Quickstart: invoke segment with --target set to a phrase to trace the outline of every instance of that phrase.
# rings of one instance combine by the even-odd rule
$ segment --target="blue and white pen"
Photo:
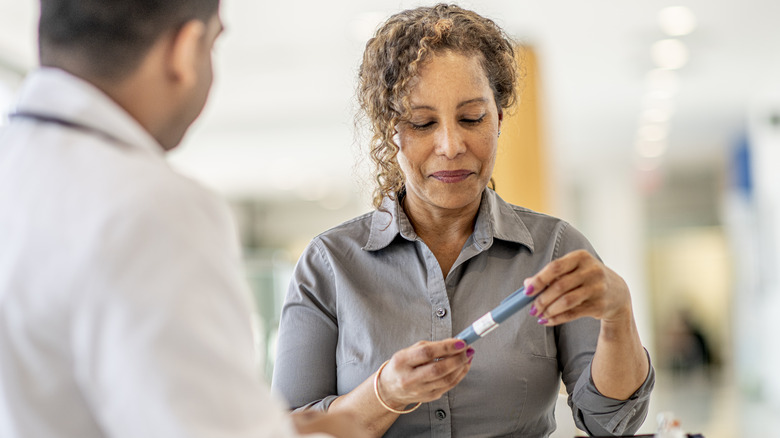
[[[498,325],[533,301],[537,295],[529,296],[525,294],[525,287],[522,287],[507,297],[495,308],[477,320],[471,325],[456,336],[457,339],[464,340],[467,344],[471,344],[499,326]]]

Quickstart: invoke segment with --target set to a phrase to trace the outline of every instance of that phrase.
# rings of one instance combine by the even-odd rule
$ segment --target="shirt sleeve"
[[[617,435],[632,434],[640,428],[648,413],[650,396],[655,380],[655,374],[651,361],[648,375],[642,385],[627,400],[618,400],[607,397],[599,393],[591,377],[591,364],[595,351],[601,322],[592,318],[582,318],[555,328],[559,352],[559,364],[562,371],[562,379],[569,395],[568,400],[576,426],[592,435]],[[560,236],[557,240],[554,257],[558,258],[572,251],[584,249],[599,257],[592,246],[580,232],[567,224],[560,230]]]
[[[277,351],[272,382],[272,388],[280,393],[293,409],[312,409],[325,411],[337,396],[336,363],[336,350],[338,339],[338,331],[334,275],[320,241],[316,238],[306,249],[296,265],[281,314],[280,325],[277,343]]]
[[[78,384],[83,395],[107,436],[119,438],[144,437],[204,438],[239,437],[291,437],[296,435],[281,402],[274,399],[260,377],[256,365],[251,327],[251,301],[242,271],[238,246],[228,211],[223,204],[204,191],[164,181],[165,185],[131,195],[118,194],[116,213],[95,234],[101,241],[91,246],[99,249],[84,258],[92,272],[91,279],[74,303],[71,339]]]
[[[634,434],[642,425],[648,412],[650,395],[654,385],[655,379],[654,369],[651,362],[648,375],[641,386],[627,400],[617,400],[602,395],[596,388],[591,376],[590,364],[586,367],[576,385],[574,392],[570,398],[575,422],[579,428],[587,432],[591,435],[619,435]]]

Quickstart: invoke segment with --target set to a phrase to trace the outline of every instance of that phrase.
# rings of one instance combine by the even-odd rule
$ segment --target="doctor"
[[[82,1],[42,0],[39,34],[41,68],[27,78],[8,126],[0,133],[0,437],[292,437],[301,432],[324,431],[343,436],[358,435],[344,418],[329,416],[292,420],[260,381],[254,367],[248,291],[242,279],[240,253],[227,207],[218,199],[192,181],[171,171],[164,154],[177,145],[205,103],[212,81],[212,46],[222,30],[217,0],[152,1],[148,0]]]

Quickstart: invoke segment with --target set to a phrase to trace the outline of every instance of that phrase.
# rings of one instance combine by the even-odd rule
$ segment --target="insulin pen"
[[[455,337],[464,341],[468,344],[471,344],[496,328],[501,323],[514,314],[533,301],[536,296],[529,296],[525,295],[525,287],[522,287],[507,297],[495,308],[480,318]]]

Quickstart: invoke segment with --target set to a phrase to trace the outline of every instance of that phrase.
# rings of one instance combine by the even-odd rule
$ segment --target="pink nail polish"
[[[464,341],[460,340],[454,344],[455,349],[458,350],[464,349],[466,345]]]
[[[549,321],[545,318],[539,318],[537,322],[542,325],[549,323],[547,322]]]
[[[474,355],[475,351],[473,348],[469,348],[466,353],[467,357],[471,358]]]
[[[532,304],[529,314],[531,315],[529,316],[537,316],[538,311],[536,307]]]
[[[525,295],[529,295],[533,294],[534,290],[534,288],[533,284],[531,284],[527,286],[525,291]]]

